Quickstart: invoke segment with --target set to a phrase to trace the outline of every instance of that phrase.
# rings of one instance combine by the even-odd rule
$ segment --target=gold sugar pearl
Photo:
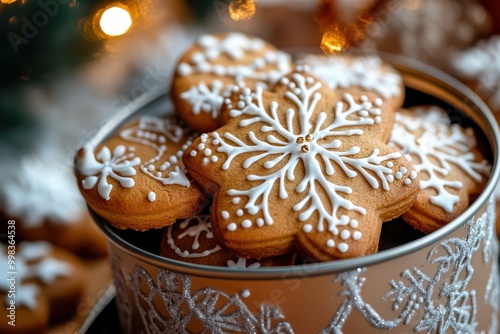
[[[302,152],[306,153],[309,152],[310,149],[308,145],[303,145],[301,148]]]

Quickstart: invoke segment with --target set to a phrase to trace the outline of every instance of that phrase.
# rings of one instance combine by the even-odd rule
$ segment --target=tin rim
[[[458,217],[438,230],[408,243],[373,254],[351,259],[278,267],[266,267],[255,269],[241,269],[193,264],[163,257],[144,250],[128,242],[118,235],[105,221],[89,208],[90,213],[96,223],[111,243],[122,251],[142,262],[158,267],[189,275],[236,280],[258,280],[281,279],[289,275],[295,277],[308,277],[336,273],[373,265],[401,257],[434,244],[462,226],[474,216],[488,201],[494,194],[500,175],[500,170],[498,166],[500,131],[496,120],[487,105],[469,88],[451,76],[435,68],[412,59],[397,55],[381,54],[382,58],[402,73],[406,86],[439,98],[469,116],[482,131],[489,142],[493,159],[492,170],[489,181],[478,198]],[[93,143],[98,144],[131,119],[149,110],[165,103],[165,93],[160,90],[156,90],[142,96],[136,102],[133,108],[129,108],[107,123],[92,139]],[[430,88],[434,89],[433,94],[428,93]]]

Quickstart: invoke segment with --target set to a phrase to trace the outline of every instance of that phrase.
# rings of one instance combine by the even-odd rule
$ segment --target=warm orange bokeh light
[[[128,31],[132,24],[132,19],[130,13],[125,9],[121,7],[115,6],[107,9],[103,12],[101,18],[99,22],[101,28],[104,33],[109,36],[117,36],[125,34]]]
[[[254,16],[256,9],[255,4],[253,0],[233,0],[229,5],[229,13],[231,18],[236,21],[243,21],[250,20]]]
[[[337,29],[333,29],[335,30],[326,31],[323,35],[320,47],[325,54],[331,54],[340,52],[345,47],[346,43],[346,38],[345,34]]]
[[[0,3],[5,4],[10,4],[15,2],[18,0],[0,0]]]

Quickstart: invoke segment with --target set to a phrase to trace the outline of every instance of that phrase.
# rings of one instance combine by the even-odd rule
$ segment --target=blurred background
[[[73,159],[76,150],[116,114],[134,108],[137,99],[152,93],[167,93],[177,59],[196,37],[205,32],[237,30],[265,39],[279,47],[289,51],[306,47],[313,52],[333,53],[356,49],[391,52],[416,59],[445,71],[461,80],[475,90],[496,113],[500,112],[500,36],[500,2],[496,0],[118,0],[0,0],[0,212],[2,216],[30,226],[48,224],[65,225],[86,210],[73,178]],[[66,215],[68,207],[76,207],[73,215]]]

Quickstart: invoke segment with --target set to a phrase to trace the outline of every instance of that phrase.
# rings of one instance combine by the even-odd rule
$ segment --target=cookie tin
[[[385,232],[387,239],[382,250],[375,254],[352,259],[320,263],[307,263],[294,266],[252,269],[213,267],[183,263],[157,256],[157,232],[116,231],[93,212],[93,217],[108,239],[111,263],[117,292],[116,301],[122,329],[127,333],[393,333],[497,333],[499,301],[498,243],[495,227],[495,187],[499,179],[500,170],[498,164],[500,134],[494,118],[484,103],[465,86],[438,70],[405,58],[387,55],[383,57],[403,74],[406,90],[405,106],[427,103],[439,104],[448,110],[453,121],[475,127],[482,135],[481,144],[487,148],[493,168],[489,181],[481,194],[464,213],[444,227],[428,235],[408,238],[408,242],[401,243],[404,233],[391,236],[391,231]],[[113,119],[93,140],[98,143],[128,120],[142,114],[170,108],[167,97],[153,91],[153,100],[145,96],[135,106]]]

